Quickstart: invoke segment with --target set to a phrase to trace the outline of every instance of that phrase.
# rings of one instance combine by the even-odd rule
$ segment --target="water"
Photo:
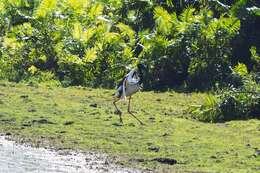
[[[84,153],[66,152],[66,154],[60,154],[57,152],[42,148],[35,148],[28,146],[16,144],[15,142],[4,139],[6,138],[2,136],[0,138],[0,173],[100,173],[104,172],[127,173],[138,173],[142,171],[136,169],[124,168],[121,166],[109,163],[106,156],[101,154],[91,153],[86,154]]]

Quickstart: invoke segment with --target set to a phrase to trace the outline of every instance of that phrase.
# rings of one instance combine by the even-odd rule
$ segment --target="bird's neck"
[[[139,84],[142,84],[143,82],[143,73],[140,69],[139,73],[139,77],[141,79],[139,80]]]

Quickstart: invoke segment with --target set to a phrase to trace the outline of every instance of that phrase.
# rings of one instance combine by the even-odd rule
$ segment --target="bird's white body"
[[[139,91],[140,89],[140,88],[139,84],[131,84],[133,85],[128,85],[128,87],[126,87],[125,92],[125,96],[130,96]]]
[[[140,91],[140,87],[139,84],[128,84],[128,86],[126,86],[124,90],[122,95],[120,96],[120,94],[119,90],[121,90],[123,86],[121,86],[119,87],[117,92],[115,93],[115,97],[120,97],[121,99],[125,99],[123,98],[130,96],[139,91]]]
[[[115,94],[116,97],[120,97],[121,99],[125,99],[125,97],[130,96],[139,91],[140,89],[139,81],[140,79],[136,73],[137,73],[137,69],[134,69],[132,70],[126,75],[125,80],[124,80],[122,85],[118,88],[116,93]],[[122,94],[120,94],[119,90],[120,92],[121,89],[123,91]]]

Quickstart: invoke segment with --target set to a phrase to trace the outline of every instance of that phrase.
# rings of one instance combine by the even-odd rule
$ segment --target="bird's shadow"
[[[118,126],[116,127],[124,126],[124,124],[119,122],[112,123],[113,126]]]

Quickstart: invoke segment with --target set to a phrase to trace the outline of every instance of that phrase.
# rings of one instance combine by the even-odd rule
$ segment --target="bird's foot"
[[[120,118],[119,121],[123,126],[123,121],[121,116],[118,117]]]
[[[122,112],[119,110],[117,110],[113,113],[120,115],[122,115]]]
[[[120,127],[121,126],[123,126],[123,124],[118,122],[114,123],[112,125]]]

